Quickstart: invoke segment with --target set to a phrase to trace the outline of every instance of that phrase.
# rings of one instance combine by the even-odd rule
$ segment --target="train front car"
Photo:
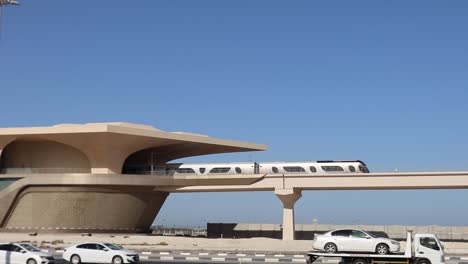
[[[359,160],[323,160],[321,161],[317,161],[323,173],[369,173],[369,171],[365,163]]]

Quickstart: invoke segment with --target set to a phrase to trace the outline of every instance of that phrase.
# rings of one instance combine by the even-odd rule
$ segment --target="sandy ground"
[[[0,242],[17,242],[24,241],[31,242],[42,248],[63,248],[75,244],[83,242],[110,242],[122,245],[126,248],[133,249],[139,249],[151,251],[211,251],[234,252],[252,252],[303,253],[311,250],[311,241],[304,240],[288,241],[283,241],[278,239],[264,238],[236,239],[217,239],[199,238],[183,237],[155,236],[132,234],[127,235],[123,234],[114,235],[108,234],[94,234],[91,236],[83,236],[80,234],[39,234],[35,236],[19,233],[0,233]],[[447,254],[468,254],[468,243],[454,242],[447,242],[443,244]],[[404,242],[401,242],[401,248],[404,249]]]

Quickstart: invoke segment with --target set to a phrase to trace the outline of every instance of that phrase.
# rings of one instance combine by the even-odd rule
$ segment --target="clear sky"
[[[53,125],[59,123],[76,123],[122,121],[147,124],[169,131],[188,131],[217,137],[269,144],[269,151],[263,152],[197,157],[188,161],[257,161],[339,159],[363,159],[372,171],[411,171],[468,170],[468,1],[146,1],[75,1],[51,0],[43,1],[21,0],[22,5],[4,7],[0,47],[0,127]],[[312,223],[313,218],[322,223],[417,224],[468,225],[468,190],[432,190],[422,191],[307,191],[296,205],[296,223]],[[201,225],[205,222],[281,223],[281,202],[270,192],[255,193],[224,193],[172,194],[155,222],[167,225]]]

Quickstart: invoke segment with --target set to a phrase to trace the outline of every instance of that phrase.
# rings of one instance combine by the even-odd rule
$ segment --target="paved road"
[[[175,255],[149,256],[141,255],[141,263],[149,264],[153,263],[162,264],[187,263],[205,264],[233,263],[274,263],[272,262],[281,263],[290,263],[297,264],[306,263],[304,255],[284,255],[280,254],[272,255],[260,254],[252,255],[239,253],[235,254],[217,253],[215,254],[221,254],[221,256],[211,257],[209,255],[193,256],[195,254],[187,255],[180,255],[180,253],[176,253]],[[468,264],[468,256],[446,256],[446,264]],[[314,262],[316,264],[339,264],[339,258],[334,259],[319,259]],[[67,262],[60,258],[60,255],[56,255],[57,260],[58,258],[57,264],[63,264]],[[242,255],[240,256],[234,256],[236,255]]]
[[[243,264],[246,262],[232,261],[219,262],[209,261],[210,262],[204,261],[188,261],[184,260],[166,261],[165,261],[144,260],[139,263],[146,264],[173,264],[178,263],[176,264],[186,263],[207,264],[213,264],[232,263],[236,263]],[[468,262],[447,261],[446,264],[468,264]],[[66,264],[69,263],[63,260],[59,260],[55,263],[60,264]],[[262,261],[263,262],[249,262],[252,263],[266,263]],[[326,263],[330,263],[332,262],[328,262]],[[287,262],[282,262],[285,263]]]
[[[269,253],[247,252],[243,253],[237,252],[208,252],[180,251],[182,252],[146,251],[138,250],[136,251],[140,256],[140,262],[145,263],[195,263],[200,264],[205,263],[209,264],[220,263],[282,263],[305,264],[306,260],[305,255],[301,254],[281,253]],[[468,256],[456,255],[446,255],[446,264],[468,264]],[[319,258],[313,264],[338,264],[341,258],[325,259]],[[58,259],[60,259],[64,250],[48,251]],[[64,263],[64,261],[62,260],[57,263]]]

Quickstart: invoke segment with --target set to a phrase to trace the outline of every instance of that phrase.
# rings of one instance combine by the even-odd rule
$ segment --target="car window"
[[[355,238],[365,238],[369,236],[363,232],[356,230],[352,230],[351,232],[351,236]]]
[[[104,250],[105,248],[103,245],[99,244],[95,244],[97,250]]]
[[[13,245],[11,245],[10,250],[11,251],[17,252],[21,252],[22,250],[19,246]]]
[[[120,250],[123,248],[119,246],[114,244],[108,243],[104,243],[104,245],[105,245],[109,248],[113,250]]]
[[[332,236],[348,237],[350,236],[351,232],[351,230],[338,230],[333,232],[332,231]]]
[[[86,249],[96,249],[96,244],[88,243],[86,244],[82,244],[77,246],[77,248]]]
[[[28,251],[33,252],[40,252],[41,250],[35,247],[30,244],[29,244],[23,243],[25,244],[18,244],[22,247]]]
[[[9,244],[3,244],[5,245],[0,245],[0,250],[3,251],[10,251],[11,245]]]
[[[420,240],[420,244],[424,247],[429,248],[435,250],[440,250],[440,248],[435,239],[436,238],[430,237],[421,237]]]

